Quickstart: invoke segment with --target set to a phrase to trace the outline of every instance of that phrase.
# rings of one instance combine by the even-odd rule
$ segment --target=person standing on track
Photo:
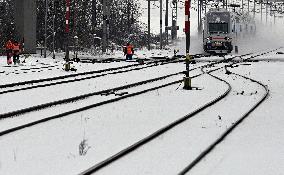
[[[20,54],[20,50],[21,52],[20,47],[20,45],[16,40],[13,46],[13,60],[14,64],[18,63],[19,65],[20,61],[19,58]]]
[[[7,58],[7,62],[8,66],[10,64],[12,64],[12,59],[11,61],[13,46],[13,44],[11,40],[9,40],[6,44],[6,50]]]
[[[134,53],[134,47],[129,43],[127,43],[127,46],[125,48],[124,53],[126,56],[126,60],[132,60],[132,57]]]

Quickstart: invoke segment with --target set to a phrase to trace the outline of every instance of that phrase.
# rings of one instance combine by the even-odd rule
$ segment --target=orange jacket
[[[131,45],[130,45],[126,47],[126,51],[128,51],[125,53],[129,54],[133,54],[134,52],[133,46]]]
[[[20,44],[15,43],[13,46],[13,53],[15,54],[19,54],[21,50],[20,48]]]
[[[9,40],[6,44],[6,50],[12,50],[13,48],[13,43]]]

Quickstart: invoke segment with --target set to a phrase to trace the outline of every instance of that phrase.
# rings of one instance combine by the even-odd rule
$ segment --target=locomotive
[[[233,44],[232,46],[233,38],[232,21],[232,17],[231,12],[230,12],[225,9],[213,8],[215,9],[210,9],[209,12],[205,15],[203,23],[203,47],[205,52],[212,53],[230,53],[233,49]]]
[[[203,21],[203,47],[204,51],[209,53],[216,54],[225,54],[230,53],[233,49],[233,42],[239,37],[244,37],[247,35],[251,35],[255,33],[256,29],[255,20],[251,18],[249,14],[240,14],[236,12],[231,12],[225,9],[219,8],[211,8],[206,14]]]

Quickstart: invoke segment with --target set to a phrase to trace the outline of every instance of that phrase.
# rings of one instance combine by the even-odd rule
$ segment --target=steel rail
[[[5,74],[6,72],[6,75],[11,74],[19,74],[23,73],[36,72],[36,70],[47,70],[45,69],[50,70],[52,68],[58,67],[60,65],[48,65],[50,66],[37,67],[25,68],[21,69],[17,69],[11,72],[1,71],[0,73]],[[28,72],[25,72],[29,70],[32,70]]]
[[[134,65],[120,66],[122,67],[110,68],[101,70],[91,71],[79,73],[67,75],[60,76],[48,78],[40,79],[25,81],[14,83],[0,85],[0,88],[4,88],[17,86],[29,84],[41,83],[41,82],[57,80],[62,79],[74,77],[78,76],[91,74],[100,73],[108,71],[113,71],[126,68],[142,65],[140,64],[132,64]]]
[[[120,70],[115,72],[111,72],[97,75],[89,76],[81,78],[77,78],[70,80],[65,80],[57,82],[50,83],[46,84],[42,84],[26,87],[13,89],[2,91],[0,91],[0,94],[4,94],[14,92],[26,90],[42,87],[46,87],[56,85],[69,83],[81,81],[90,79],[102,77],[108,75],[122,73],[129,72],[131,71],[144,69],[155,66],[157,65],[147,65],[149,66],[140,67],[127,70]]]
[[[68,103],[84,99],[91,96],[105,94],[116,91],[126,89],[137,86],[152,82],[168,78],[172,76],[173,76],[184,73],[182,72],[184,71],[180,72],[179,72],[160,77],[142,81],[126,85],[114,88],[112,88],[105,90],[98,91],[90,93],[77,96],[60,100],[52,102],[50,102],[26,108],[13,111],[6,113],[0,114],[0,119],[6,118],[14,116],[23,114],[25,113],[40,110],[49,107],[66,103]],[[193,68],[196,69],[198,68]]]
[[[82,111],[99,106],[117,101],[126,98],[138,95],[161,88],[182,82],[184,80],[178,80],[163,85],[145,90],[131,94],[126,95],[122,97],[116,98],[90,105],[77,109],[63,113],[47,118],[46,118],[26,124],[0,132],[0,136],[2,136],[19,130],[28,127],[41,123],[68,115]],[[179,72],[160,77],[131,84],[123,86],[116,88],[110,89],[83,95],[84,96],[79,96],[69,99],[65,99],[65,101],[67,100],[71,100],[75,101],[79,99],[76,98],[86,98],[93,95],[105,94],[116,91],[129,88],[140,85],[160,80],[176,75],[180,74],[185,72],[181,71],[183,72]],[[19,110],[3,114],[0,114],[0,119],[6,118],[18,115],[24,114],[24,113],[42,109],[43,108],[56,105],[53,101],[52,103],[49,103]],[[200,66],[189,70],[193,70],[204,67],[205,66]],[[58,103],[65,103],[64,100],[58,100],[60,101],[55,101]],[[203,74],[199,74],[191,78],[199,77],[197,76],[199,76]]]
[[[32,80],[6,84],[0,85],[0,88],[5,88],[17,86],[29,84],[41,83],[43,82],[56,80],[68,78],[84,75],[99,73],[101,73],[109,71],[113,71],[127,68],[141,66],[140,62],[139,64],[135,64],[124,66],[112,68],[105,69],[93,71],[84,72],[80,73],[73,74],[60,76],[48,78]],[[144,64],[146,65],[148,65],[155,64],[157,67],[158,63],[161,63],[161,65],[173,63],[179,62],[183,62],[180,60],[154,60],[156,61],[151,61]],[[201,54],[197,54],[193,55],[193,58],[199,58],[203,55]]]
[[[106,94],[116,91],[133,87],[160,80],[173,76],[184,73],[184,71],[180,71],[182,72],[178,72],[170,74],[156,78],[151,79],[138,82],[122,86],[105,90],[98,91],[90,93],[77,96],[60,100],[55,101],[42,104],[34,106],[21,109],[5,113],[0,114],[0,119],[2,119],[19,115],[25,114],[25,113],[39,110],[53,106],[76,101],[84,99],[95,95]],[[205,65],[201,66],[190,69],[190,71],[195,70],[204,66]],[[215,63],[211,63],[207,65],[211,65]]]
[[[146,137],[131,145],[115,154],[84,171],[78,174],[81,175],[90,175],[96,172],[112,163],[126,155],[134,151],[158,137],[181,124],[191,118],[195,116],[202,111],[213,105],[228,95],[231,90],[231,85],[227,82],[217,77],[212,75],[214,78],[225,83],[228,86],[225,92],[209,102],[190,113],[175,121],[158,130]],[[199,74],[191,78],[194,78],[204,74],[205,72],[201,73],[203,74]]]
[[[174,127],[182,123],[188,119],[191,118],[208,107],[211,106],[225,97],[231,90],[231,86],[229,83],[222,79],[218,77],[211,74],[210,73],[214,71],[216,71],[222,68],[222,67],[210,71],[208,72],[207,73],[217,80],[225,82],[228,86],[228,88],[226,92],[212,101],[206,104],[200,108],[185,116],[166,126],[153,133],[147,137],[139,141],[124,149],[112,156],[104,160],[84,171],[78,174],[81,175],[89,175],[94,173],[107,166],[117,160],[121,158],[131,152],[146,144],[152,140],[168,131]],[[226,62],[232,61],[234,58],[239,57],[250,55],[251,54],[244,54],[246,55],[236,56],[231,58],[227,60],[218,61],[204,66],[201,66],[202,73],[206,73],[203,69],[210,66],[221,63]],[[254,56],[249,57],[253,59]],[[200,74],[196,76],[198,76],[203,75],[201,74]],[[268,53],[271,51],[267,52]]]
[[[0,136],[3,136],[16,131],[38,124],[43,123],[48,121],[66,116],[72,114],[86,110],[96,107],[111,103],[127,98],[135,96],[148,92],[152,91],[165,87],[182,82],[184,80],[177,80],[179,81],[174,81],[163,85],[148,89],[133,93],[129,94],[119,97],[101,102],[86,106],[73,110],[69,111],[56,115],[46,118],[39,120],[26,124],[16,127],[3,131],[0,132]]]
[[[261,103],[263,103],[269,94],[269,90],[267,86],[258,81],[242,75],[231,72],[229,73],[239,76],[256,83],[263,87],[266,92],[265,93],[259,101],[249,110],[240,118],[223,133],[222,133],[220,137],[218,138],[204,150],[187,166],[180,172],[177,174],[182,175],[183,175],[187,173],[194,167],[205,157],[211,152],[212,152],[215,147],[223,141],[224,141],[226,137],[244,121]]]

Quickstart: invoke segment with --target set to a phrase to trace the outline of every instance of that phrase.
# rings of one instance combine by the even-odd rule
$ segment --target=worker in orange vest
[[[20,63],[19,56],[20,56],[21,48],[20,50],[20,45],[16,40],[15,43],[13,45],[13,60],[14,64],[19,63]]]
[[[134,53],[134,47],[129,43],[127,43],[127,46],[125,48],[124,53],[126,56],[126,60],[132,60],[132,57]]]
[[[12,63],[11,57],[12,55],[13,44],[11,40],[9,40],[6,44],[6,49],[7,59],[7,63],[8,65]]]

